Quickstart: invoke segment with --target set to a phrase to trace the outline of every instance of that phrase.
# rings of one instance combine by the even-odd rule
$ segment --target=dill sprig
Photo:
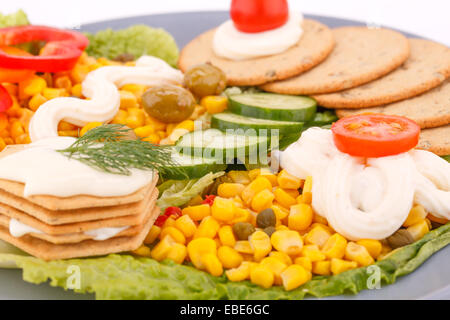
[[[173,148],[164,146],[154,145],[140,139],[127,139],[128,134],[131,129],[119,124],[107,124],[92,129],[88,131],[81,137],[76,140],[72,145],[65,149],[57,151],[69,157],[77,160],[99,170],[114,174],[131,175],[130,169],[134,168],[144,170],[156,170],[163,176],[168,173],[180,175],[187,178],[186,172],[172,160],[172,156]]]

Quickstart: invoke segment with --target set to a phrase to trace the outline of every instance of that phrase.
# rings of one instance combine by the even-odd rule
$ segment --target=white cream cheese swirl
[[[64,120],[75,125],[82,126],[90,122],[108,122],[113,118],[119,109],[120,105],[120,96],[117,87],[132,83],[145,85],[174,84],[182,83],[183,79],[183,75],[180,71],[173,68],[162,60],[155,57],[148,56],[144,56],[137,60],[135,67],[119,66],[110,66],[102,67],[89,73],[82,84],[83,94],[88,100],[69,97],[57,98],[51,100],[41,105],[32,118],[30,122],[29,129],[30,137],[33,142],[39,140],[58,136],[58,125],[60,121]]]
[[[331,130],[312,128],[304,132],[299,140],[287,148],[280,156],[280,165],[294,176],[304,179],[308,176],[313,176],[312,205],[315,212],[325,217],[335,230],[349,239],[356,240],[367,238],[372,239],[383,239],[394,233],[405,221],[414,203],[423,205],[427,211],[450,220],[450,165],[444,160],[430,152],[415,150],[395,156],[365,159],[350,156],[339,151],[334,144]]]
[[[229,20],[219,26],[215,33],[213,40],[213,51],[217,56],[233,60],[242,60],[278,54],[285,51],[297,43],[300,39],[303,33],[302,25],[303,19],[303,14],[291,12],[288,21],[282,26],[272,30],[256,33],[247,33],[239,31],[234,25],[233,21]]]

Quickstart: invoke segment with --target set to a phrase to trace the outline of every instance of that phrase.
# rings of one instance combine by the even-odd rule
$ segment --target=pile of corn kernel
[[[275,175],[266,170],[256,169],[251,171],[232,171],[227,174],[230,181],[220,184],[212,204],[201,204],[202,197],[194,198],[182,211],[182,215],[177,218],[169,217],[161,227],[153,225],[142,247],[133,252],[138,255],[151,257],[159,261],[170,259],[179,264],[189,260],[197,269],[204,270],[215,276],[221,276],[224,272],[229,281],[239,281],[248,280],[264,288],[268,288],[274,285],[282,285],[287,290],[295,289],[311,279],[313,275],[335,275],[351,269],[369,265],[386,256],[392,249],[383,241],[366,239],[354,242],[346,239],[330,227],[324,218],[314,213],[311,206],[312,194],[312,179],[301,180],[291,175],[284,170]],[[404,225],[416,241],[431,229],[424,209],[416,205],[412,210]],[[269,236],[263,229],[257,227],[257,219],[258,213],[270,207],[276,215],[275,231]],[[246,240],[239,240],[233,232],[233,225],[239,222],[250,222],[256,229]]]
[[[13,99],[13,106],[4,113],[0,113],[0,151],[4,149],[6,145],[30,143],[28,127],[31,118],[36,110],[44,103],[54,98],[71,96],[80,98],[84,98],[82,94],[82,83],[88,73],[100,67],[115,65],[133,66],[134,62],[121,63],[103,58],[96,59],[84,53],[71,71],[54,73],[37,74],[26,80],[17,84],[7,83],[2,83]],[[194,130],[194,121],[206,112],[215,113],[223,111],[226,107],[227,101],[225,97],[218,97],[212,96],[204,97],[196,107],[190,118],[179,123],[166,124],[151,117],[144,111],[141,102],[142,94],[149,88],[143,85],[127,84],[120,88],[120,109],[111,123],[123,124],[134,130],[135,134],[139,137],[154,144],[173,144],[181,135]],[[90,123],[81,128],[63,121],[58,125],[58,132],[60,136],[67,136],[78,137],[85,133],[86,131],[102,124],[97,122]]]

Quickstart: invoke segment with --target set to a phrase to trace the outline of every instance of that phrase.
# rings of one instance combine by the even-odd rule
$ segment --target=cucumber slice
[[[305,123],[305,130],[306,128],[315,127],[321,127],[332,124],[334,122],[338,120],[338,118],[335,113],[334,111],[325,111],[323,112],[317,112],[312,120],[307,123]]]
[[[279,121],[285,121],[306,122],[312,120],[316,112],[317,104],[315,100],[311,98],[303,96],[284,95],[269,93],[256,93],[252,94],[240,94],[229,96],[229,109],[232,113],[255,118]]]
[[[232,163],[235,158],[242,160],[250,159],[252,161],[257,161],[261,156],[266,156],[270,146],[269,137],[265,136],[257,136],[251,135],[223,133],[219,130],[215,129],[209,129],[202,131],[195,131],[184,135],[176,142],[176,149],[181,153],[198,157],[210,158],[215,159],[216,163],[225,164]]]
[[[172,155],[172,159],[176,166],[181,169],[186,173],[187,177],[185,175],[173,173],[167,173],[163,175],[163,178],[167,180],[178,180],[195,179],[200,178],[204,176],[209,173],[213,172],[213,173],[226,170],[227,164],[217,164],[215,159],[208,158],[204,158],[181,154],[175,151],[174,151]],[[172,170],[168,170],[169,172]]]
[[[253,118],[242,116],[237,114],[229,113],[220,113],[212,116],[211,124],[212,128],[216,128],[220,130],[224,131],[228,129],[240,129],[247,130],[248,134],[254,131],[254,134],[258,135],[260,129],[268,129],[267,134],[270,135],[270,131],[275,129],[279,130],[279,134],[283,135],[301,132],[303,128],[303,122],[280,121],[276,121],[264,119]],[[255,129],[253,130],[249,130],[247,129]]]

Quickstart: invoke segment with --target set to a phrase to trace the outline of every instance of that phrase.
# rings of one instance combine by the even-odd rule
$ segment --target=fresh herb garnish
[[[156,170],[162,175],[169,173],[185,175],[187,177],[186,173],[172,159],[173,148],[164,146],[154,145],[140,139],[127,139],[128,134],[131,129],[119,124],[107,124],[91,129],[78,139],[69,147],[58,152],[84,163],[99,170],[114,174],[131,175],[130,169],[134,168],[144,170]]]

